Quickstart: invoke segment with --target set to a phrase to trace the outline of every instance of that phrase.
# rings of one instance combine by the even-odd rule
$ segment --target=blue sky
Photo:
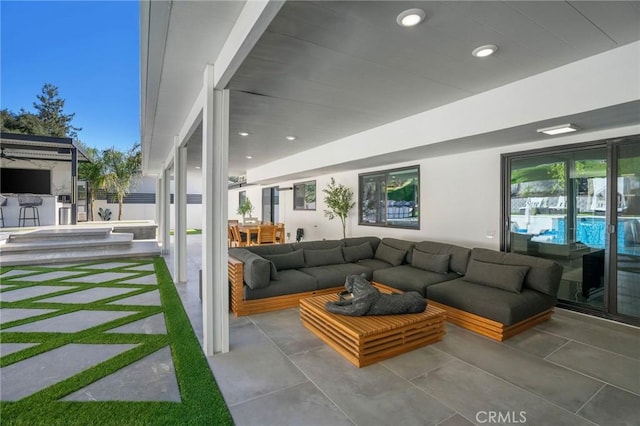
[[[75,113],[73,125],[82,128],[78,138],[88,146],[103,149],[113,146],[126,150],[140,141],[139,122],[139,78],[139,3],[135,1],[12,1],[0,0],[1,28],[0,107],[16,112],[22,108],[33,112],[33,103],[45,82],[58,86],[60,96],[66,100],[64,112]]]

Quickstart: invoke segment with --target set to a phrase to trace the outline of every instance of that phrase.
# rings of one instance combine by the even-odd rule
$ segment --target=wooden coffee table
[[[322,295],[300,300],[300,314],[303,325],[359,368],[441,340],[445,334],[445,328],[444,323],[446,315],[445,311],[429,305],[423,313],[411,314],[376,316],[365,316],[357,317],[334,314],[327,311],[325,307],[326,302],[338,300],[338,295]]]

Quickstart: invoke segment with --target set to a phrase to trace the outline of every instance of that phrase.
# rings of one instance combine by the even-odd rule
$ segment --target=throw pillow
[[[339,264],[344,264],[345,262],[342,251],[342,247],[338,246],[330,249],[310,250],[304,249],[304,256],[306,267],[310,267],[330,265]]]
[[[442,274],[445,274],[449,272],[450,255],[446,254],[433,254],[420,251],[421,250],[414,249],[411,264],[413,267]]]
[[[290,269],[294,269],[303,268],[305,265],[304,254],[302,249],[291,252],[282,254],[272,255],[263,255],[264,258],[270,261],[274,264],[277,271]]]
[[[516,293],[521,293],[524,280],[530,268],[529,266],[521,266],[497,264],[479,261],[474,259],[470,261],[464,279],[468,281]]]
[[[403,250],[396,249],[385,244],[381,243],[378,247],[375,253],[375,258],[386,262],[394,266],[401,265],[406,255],[407,251]]]
[[[374,254],[371,246],[369,242],[365,242],[355,246],[346,247],[342,247],[344,259],[347,263],[354,263],[360,260],[373,258]]]

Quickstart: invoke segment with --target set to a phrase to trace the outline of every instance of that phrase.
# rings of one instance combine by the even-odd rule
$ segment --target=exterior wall
[[[127,203],[123,205],[122,220],[156,220],[156,209],[155,204],[148,204]],[[187,229],[202,229],[202,204],[187,204]],[[189,170],[187,176],[187,194],[201,194],[202,183],[201,180],[201,173],[197,170]],[[151,176],[145,176],[132,189],[131,193],[151,193],[155,194],[156,188],[156,178]],[[109,208],[112,212],[112,220],[116,220],[119,207],[117,203],[109,203],[105,200],[96,200],[95,205],[96,216],[100,206],[104,209]],[[171,208],[170,229],[174,229],[174,219],[173,208]],[[171,185],[171,193],[174,194],[174,186],[172,180]],[[237,200],[235,209],[237,209]]]
[[[552,146],[594,141],[640,133],[639,126],[553,138],[543,141],[430,158],[378,167],[288,181],[278,182],[279,187],[291,187],[294,183],[315,179],[317,186],[317,211],[293,211],[293,191],[280,191],[281,218],[294,241],[296,228],[304,228],[305,240],[335,239],[343,238],[339,219],[329,221],[324,215],[325,206],[323,190],[333,175],[337,183],[349,186],[354,192],[357,203],[358,173],[414,165],[420,165],[421,226],[419,230],[386,228],[358,225],[357,204],[347,220],[347,236],[359,236],[372,235],[413,240],[429,240],[450,242],[470,247],[482,247],[499,249],[500,225],[500,157],[502,153],[523,151]],[[238,200],[237,190],[229,191],[230,219],[237,208]],[[262,186],[257,185],[244,188],[252,201],[258,200]]]

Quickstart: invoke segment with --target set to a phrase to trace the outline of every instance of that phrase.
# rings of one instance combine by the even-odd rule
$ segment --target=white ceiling
[[[498,87],[640,39],[640,2],[483,2],[398,2],[394,1],[316,2],[286,2],[231,80],[229,170],[231,174],[243,174],[248,169],[387,123]],[[240,9],[222,2],[179,2],[172,5],[155,120],[143,122],[143,139],[151,143],[144,150],[149,169],[155,169],[166,157],[173,140],[199,90],[204,63],[214,58]],[[586,121],[587,127],[638,124],[638,102],[614,109],[589,112],[571,119]],[[414,28],[402,28],[396,24],[396,15],[410,7],[421,7],[426,13],[426,21]],[[385,157],[384,162],[434,154],[434,150],[463,150],[470,140],[410,152],[398,153],[397,158]],[[489,137],[497,143],[518,143],[518,132],[531,131],[523,126],[519,129],[506,129],[502,134],[478,135],[478,140]],[[500,49],[491,58],[477,59],[470,54],[473,49],[484,44],[496,44]],[[192,165],[199,162],[201,134],[196,130],[189,143],[189,160]],[[284,138],[288,135],[298,136],[294,143]],[[376,159],[369,159],[362,167],[374,165]],[[249,137],[238,136],[239,131],[249,131]]]

